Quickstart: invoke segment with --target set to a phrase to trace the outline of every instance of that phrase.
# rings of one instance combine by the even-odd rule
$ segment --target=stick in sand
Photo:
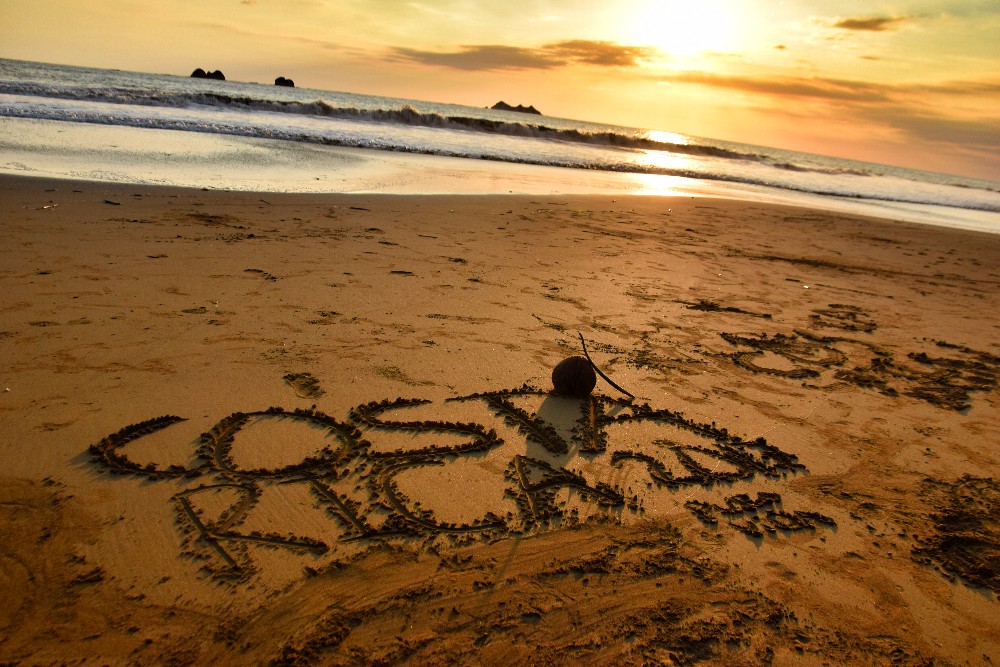
[[[597,374],[611,385],[615,389],[624,394],[634,399],[635,396],[621,387],[613,381],[599,369],[590,357],[586,347],[586,343],[582,334],[578,332],[583,349],[583,353]]]

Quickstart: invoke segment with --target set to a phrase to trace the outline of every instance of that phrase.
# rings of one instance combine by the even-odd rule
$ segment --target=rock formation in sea
[[[512,106],[501,100],[491,108],[495,110],[512,111],[522,113],[527,113],[531,114],[542,115],[541,112],[536,109],[532,106],[524,106],[522,105]]]
[[[280,76],[275,79],[274,84],[276,86],[290,87],[294,87],[295,85],[293,80]]]
[[[222,72],[218,70],[207,72],[200,68],[196,68],[190,76],[193,78],[201,78],[219,80],[223,81],[227,79]]]

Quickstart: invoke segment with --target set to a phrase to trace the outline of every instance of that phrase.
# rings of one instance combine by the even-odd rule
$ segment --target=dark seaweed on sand
[[[1000,483],[991,478],[980,478],[967,475],[952,483],[928,479],[924,483],[938,511],[930,516],[934,533],[921,541],[921,545],[913,550],[913,557],[920,562],[932,563],[948,574],[959,577],[970,584],[1000,593]]]
[[[932,356],[924,352],[908,352],[905,360],[895,358],[893,354],[868,340],[838,336],[821,335],[807,330],[795,329],[793,334],[773,333],[747,334],[720,332],[721,337],[735,347],[751,348],[725,354],[738,366],[754,372],[792,379],[819,378],[825,371],[832,370],[834,379],[846,384],[866,389],[873,389],[889,397],[907,396],[928,402],[940,408],[961,411],[971,408],[970,393],[993,390],[1000,381],[1000,357],[963,346],[935,340],[938,348],[953,351],[954,355],[945,357]],[[857,307],[841,304],[830,304],[829,308],[814,310],[811,318],[813,326],[871,333],[877,326],[866,312]],[[870,356],[859,362],[852,361],[838,346],[839,342],[862,346],[870,350]],[[761,364],[765,352],[782,357],[792,364],[792,368],[774,368]]]
[[[774,537],[780,532],[787,533],[817,530],[817,524],[835,527],[836,523],[834,519],[820,513],[808,511],[788,511],[781,509],[782,499],[779,493],[759,492],[755,500],[745,493],[725,497],[725,507],[704,501],[690,500],[685,503],[685,507],[702,523],[716,529],[722,516],[727,520],[728,525],[752,538],[760,539],[767,535]]]

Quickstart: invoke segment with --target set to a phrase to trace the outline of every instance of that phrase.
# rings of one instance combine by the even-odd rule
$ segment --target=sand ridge
[[[254,195],[4,178],[3,326],[4,524],[3,574],[21,601],[3,608],[0,659],[43,663],[78,658],[104,662],[331,664],[369,662],[749,662],[987,663],[997,659],[996,427],[998,237],[760,204],[706,199]],[[602,382],[586,400],[550,395],[547,375],[558,360],[580,352],[579,333],[598,366],[637,397],[632,400]]]

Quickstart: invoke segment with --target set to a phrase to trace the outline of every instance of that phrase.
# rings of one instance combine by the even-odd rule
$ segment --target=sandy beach
[[[0,664],[816,664],[987,665],[1000,663],[1000,488],[996,479],[1000,426],[1000,235],[744,201],[696,197],[331,195],[238,193],[0,176],[0,462]],[[552,394],[550,373],[559,360],[584,353],[581,337],[594,364],[632,397],[601,380],[586,399]]]

